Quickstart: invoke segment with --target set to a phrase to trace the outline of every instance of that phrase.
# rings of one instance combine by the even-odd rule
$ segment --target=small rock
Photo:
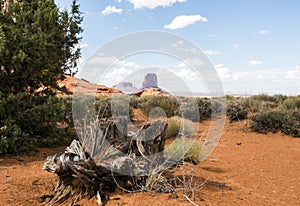
[[[37,180],[32,181],[32,185],[37,185],[37,183],[38,183],[40,179],[35,179]]]
[[[243,144],[240,142],[235,143],[239,146]]]
[[[242,200],[243,200],[245,199],[241,196],[240,196],[238,197],[237,198],[237,199]]]

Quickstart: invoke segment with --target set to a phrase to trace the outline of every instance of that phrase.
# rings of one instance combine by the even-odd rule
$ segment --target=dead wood
[[[79,140],[74,140],[68,148],[63,153],[48,157],[44,164],[43,169],[58,175],[58,182],[51,195],[46,195],[42,201],[47,205],[55,205],[68,202],[72,206],[81,198],[90,198],[97,195],[98,201],[103,205],[108,198],[106,193],[113,190],[119,185],[130,190],[136,190],[148,188],[153,189],[157,185],[162,185],[166,180],[159,176],[161,172],[165,170],[167,166],[164,162],[163,151],[165,142],[167,123],[159,121],[145,125],[135,133],[131,132],[127,136],[127,123],[126,118],[120,118],[117,120],[101,121],[97,120],[92,122],[85,128],[84,128],[79,136]],[[159,177],[154,182],[150,179],[154,177]]]

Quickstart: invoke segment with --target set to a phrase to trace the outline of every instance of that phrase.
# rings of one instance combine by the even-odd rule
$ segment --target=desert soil
[[[284,135],[278,133],[274,134],[259,134],[251,132],[248,128],[248,120],[240,122],[232,123],[227,123],[222,137],[217,147],[208,159],[196,166],[196,172],[195,170],[197,184],[205,183],[201,189],[195,191],[195,197],[192,199],[195,205],[266,205],[300,205],[300,138],[294,138]],[[56,177],[55,175],[42,170],[43,163],[47,156],[51,155],[64,150],[64,147],[53,149],[44,149],[42,148],[35,152],[17,157],[13,156],[0,157],[0,205],[39,205],[38,198],[40,195],[50,194],[52,189],[56,182]],[[133,206],[144,205],[193,205],[179,193],[177,198],[170,194],[132,193],[130,194],[120,191],[110,194],[110,200],[107,204],[108,206],[123,205]],[[77,205],[97,205],[96,198],[91,198],[93,199],[80,201]],[[208,123],[203,122],[201,128],[207,128]]]

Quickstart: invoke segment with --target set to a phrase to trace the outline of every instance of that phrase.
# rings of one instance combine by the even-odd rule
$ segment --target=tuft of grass
[[[174,159],[180,161],[188,161],[193,163],[194,164],[198,164],[199,162],[202,145],[198,142],[193,139],[180,138],[176,138],[171,144],[167,146],[167,147],[164,151],[164,157],[168,159]]]
[[[177,117],[173,117],[168,120],[168,127],[166,133],[167,138],[179,136],[177,135],[181,134],[181,136],[191,136],[196,132],[197,128],[197,124],[193,122],[190,120],[186,119],[176,116]]]

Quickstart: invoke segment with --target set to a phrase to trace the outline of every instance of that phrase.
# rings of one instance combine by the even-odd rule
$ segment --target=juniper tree
[[[21,92],[25,92],[29,94],[53,94],[53,91],[59,89],[57,84],[58,80],[62,80],[65,73],[73,74],[75,68],[76,72],[77,62],[81,54],[78,45],[81,38],[79,35],[83,31],[80,26],[82,19],[77,2],[74,0],[70,11],[65,10],[60,11],[53,0],[40,0],[10,1],[9,5],[7,1],[0,1],[1,10],[0,15],[0,62],[1,68],[0,72],[1,84],[1,91],[5,96],[9,94],[15,94]]]

